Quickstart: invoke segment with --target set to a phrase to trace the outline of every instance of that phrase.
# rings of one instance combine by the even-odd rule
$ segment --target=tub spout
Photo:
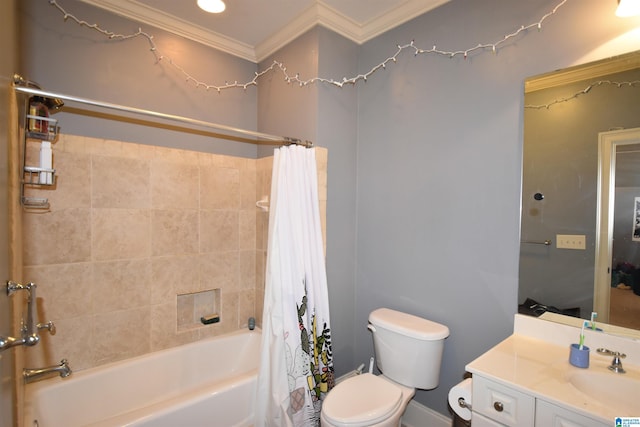
[[[23,369],[23,376],[26,383],[28,383],[39,380],[39,379],[52,373],[57,373],[63,378],[67,377],[72,374],[72,371],[68,364],[68,362],[66,359],[62,359],[59,365],[52,366],[38,369]]]

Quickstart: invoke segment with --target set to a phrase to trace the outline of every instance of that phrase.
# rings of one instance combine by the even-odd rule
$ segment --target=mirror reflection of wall
[[[519,284],[519,312],[537,315],[542,310],[527,310],[523,305],[532,302],[587,319],[593,309],[594,289],[598,170],[598,133],[616,129],[640,127],[640,53],[634,53],[609,61],[599,61],[597,66],[580,67],[536,77],[527,81],[525,91],[522,206]],[[558,249],[558,235],[584,236],[585,249]],[[632,242],[636,251],[628,251],[624,261],[640,268],[640,242]],[[610,82],[626,82],[639,81],[634,85],[617,85]],[[616,63],[623,68],[607,68],[606,63]],[[595,82],[604,82],[591,87],[586,93],[581,93]],[[549,245],[540,244],[546,240],[552,241]],[[629,295],[640,298],[631,291]]]

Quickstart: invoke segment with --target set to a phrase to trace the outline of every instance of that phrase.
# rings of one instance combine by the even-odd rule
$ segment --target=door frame
[[[598,172],[595,259],[594,290],[594,311],[598,313],[598,320],[605,323],[609,322],[610,310],[611,265],[613,253],[613,239],[615,192],[616,152],[618,146],[640,143],[640,128],[632,128],[599,133],[598,148]]]

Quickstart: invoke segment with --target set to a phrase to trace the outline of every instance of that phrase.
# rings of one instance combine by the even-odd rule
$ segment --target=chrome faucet
[[[29,383],[37,380],[52,373],[58,373],[60,377],[65,378],[72,374],[72,371],[68,364],[68,362],[66,359],[62,359],[59,365],[55,365],[43,368],[37,369],[23,369],[23,376],[26,383]]]
[[[612,351],[604,348],[598,348],[596,351],[601,354],[613,356],[612,364],[607,368],[617,373],[624,373],[627,372],[623,369],[621,359],[626,357],[626,355],[622,353],[616,351]]]
[[[47,329],[53,336],[55,333],[55,325],[50,321],[44,324],[38,323],[34,325],[34,314],[36,303],[36,293],[37,285],[33,283],[24,285],[11,281],[7,281],[6,290],[7,295],[10,296],[14,293],[21,290],[25,290],[28,294],[27,305],[27,317],[25,322],[24,318],[21,323],[20,338],[16,338],[8,336],[4,337],[0,336],[0,351],[19,345],[34,346],[39,342],[40,338],[38,334],[38,330],[43,329]]]

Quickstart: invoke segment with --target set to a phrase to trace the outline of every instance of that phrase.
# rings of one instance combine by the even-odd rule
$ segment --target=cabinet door
[[[537,400],[536,404],[535,427],[608,427],[613,424],[605,424],[588,417],[572,412],[566,409],[541,400]]]
[[[472,401],[473,410],[505,426],[522,427],[533,427],[534,421],[535,397],[516,390],[504,385],[479,376],[474,375],[472,384],[473,402]]]
[[[474,411],[472,414],[471,422],[471,426],[476,427],[504,427],[504,425],[490,419],[482,415],[481,415]]]

